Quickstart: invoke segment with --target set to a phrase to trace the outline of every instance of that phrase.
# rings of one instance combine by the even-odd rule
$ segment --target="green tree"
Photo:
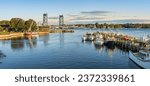
[[[17,32],[21,32],[24,31],[24,27],[25,21],[23,19],[19,18],[12,18],[10,21],[10,25],[13,31]]]
[[[4,21],[0,21],[0,25],[9,25],[10,27],[10,21],[6,20],[2,20]]]
[[[0,32],[3,32],[3,29],[0,25]]]
[[[95,24],[96,28],[99,28],[99,25],[97,21]]]
[[[28,19],[30,20],[25,21],[25,29],[26,33],[28,31],[37,31],[38,30],[37,23],[32,19]]]

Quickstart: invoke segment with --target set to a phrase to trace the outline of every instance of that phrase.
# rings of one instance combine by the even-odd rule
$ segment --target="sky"
[[[64,15],[65,22],[66,24],[85,23],[97,23],[95,22],[102,23],[150,23],[150,4],[149,6],[150,0],[0,0],[0,20],[9,20],[14,17],[18,17],[23,19],[25,20],[29,19],[33,19],[41,23],[43,19],[42,20],[43,13],[48,13],[49,20],[49,24],[58,24],[58,16],[60,15]]]

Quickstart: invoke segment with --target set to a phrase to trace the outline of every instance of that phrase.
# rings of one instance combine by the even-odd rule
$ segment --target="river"
[[[139,69],[139,67],[128,58],[128,52],[117,49],[119,48],[109,49],[105,46],[98,47],[96,46],[91,42],[82,42],[81,39],[83,33],[88,32],[104,31],[113,32],[120,32],[120,33],[132,35],[137,37],[146,36],[149,32],[150,34],[150,30],[146,29],[134,29],[130,28],[132,29],[124,29],[114,30],[110,29],[106,30],[88,29],[76,29],[74,33],[63,33],[65,34],[59,33],[53,33],[43,36],[38,37],[31,40],[30,38],[20,38],[8,40],[0,40],[0,68],[3,69]]]

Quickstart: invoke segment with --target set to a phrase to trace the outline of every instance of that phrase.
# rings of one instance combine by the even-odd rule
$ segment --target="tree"
[[[99,25],[97,21],[95,24],[96,28],[99,28]]]
[[[25,29],[26,33],[28,31],[37,31],[38,29],[36,22],[32,19],[28,19],[30,20],[25,21]]]
[[[4,21],[0,21],[0,25],[9,25],[10,27],[10,21],[6,20],[2,20]]]
[[[25,22],[23,19],[19,18],[12,18],[10,21],[10,25],[13,30],[13,31],[17,32],[21,32],[25,30],[24,29],[25,24],[24,26]]]
[[[0,25],[0,32],[3,32],[3,29]]]
[[[18,22],[17,26],[16,29],[17,27],[17,32],[24,32],[25,22],[23,19],[20,19]]]

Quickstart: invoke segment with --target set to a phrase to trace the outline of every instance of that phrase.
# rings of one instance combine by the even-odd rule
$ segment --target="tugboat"
[[[132,51],[129,51],[129,58],[135,63],[142,68],[149,69],[150,69],[150,51],[148,50],[149,51],[145,50],[141,50],[137,53],[133,53]]]

